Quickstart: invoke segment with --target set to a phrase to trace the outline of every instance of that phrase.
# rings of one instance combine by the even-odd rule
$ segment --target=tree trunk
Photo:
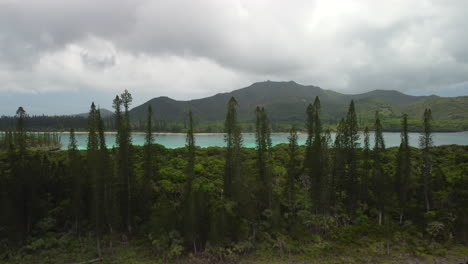
[[[128,171],[127,172],[127,226],[128,224],[127,228],[129,233],[132,233],[131,218],[131,208],[130,204],[131,202],[130,181],[130,177]]]
[[[78,218],[76,216],[75,218],[75,232],[78,238],[80,238],[79,226],[78,222]]]
[[[424,194],[425,198],[426,212],[429,212],[430,211],[430,207],[429,198],[427,187],[425,187],[425,192]]]
[[[111,226],[109,228],[109,247],[112,255],[114,255],[113,248],[113,230]]]
[[[102,255],[101,252],[100,239],[98,235],[96,238],[96,247],[98,256],[100,259]]]

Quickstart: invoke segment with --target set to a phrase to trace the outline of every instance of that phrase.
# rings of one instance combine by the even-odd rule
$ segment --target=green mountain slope
[[[131,116],[134,121],[143,120],[146,114],[147,105],[151,103],[156,119],[172,122],[183,122],[186,111],[191,108],[199,123],[208,123],[223,122],[226,112],[226,105],[230,97],[234,96],[239,104],[239,117],[242,122],[252,122],[254,118],[254,110],[258,105],[266,108],[272,121],[279,123],[303,122],[305,115],[305,111],[308,104],[313,102],[315,97],[319,95],[322,105],[322,117],[325,123],[334,124],[345,115],[350,100],[355,99],[356,108],[362,123],[367,123],[374,118],[375,111],[379,111],[383,118],[388,120],[400,118],[403,112],[408,113],[410,119],[420,119],[425,108],[432,108],[435,120],[457,120],[461,122],[468,120],[468,96],[448,98],[433,96],[415,96],[407,95],[397,91],[389,90],[376,90],[369,92],[355,95],[343,94],[313,86],[306,86],[298,84],[292,81],[288,82],[277,82],[267,81],[253,84],[245,88],[200,99],[185,101],[179,101],[166,97],[155,98],[131,110]]]
[[[436,97],[414,103],[414,104],[407,105],[404,109],[410,116],[415,117],[419,117],[425,108],[431,108],[433,115],[434,120],[464,120],[468,119],[468,96],[462,96],[460,97]]]

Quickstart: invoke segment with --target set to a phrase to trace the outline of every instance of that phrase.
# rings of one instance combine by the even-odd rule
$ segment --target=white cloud
[[[150,96],[161,96],[166,95],[181,99],[187,99],[204,96],[218,90],[232,90],[247,84],[251,81],[248,75],[238,73],[228,68],[225,68],[211,60],[202,57],[182,56],[171,54],[156,56],[144,53],[136,54],[117,49],[112,42],[93,37],[79,43],[66,45],[63,49],[43,54],[28,72],[21,71],[4,73],[2,81],[8,85],[0,86],[0,91],[14,92],[15,91],[35,93],[53,92],[67,90],[78,90],[82,87],[92,88],[103,92],[107,91],[117,93],[125,89],[136,92],[141,95]],[[23,83],[29,89],[22,89],[19,83]]]
[[[126,0],[78,1],[43,0],[39,1],[0,1],[0,91],[11,93],[42,93],[71,90],[78,91],[84,87],[111,94],[127,88],[141,98],[165,95],[180,99],[201,97],[242,87],[255,81],[270,80],[291,80],[348,93],[360,92],[375,89],[393,89],[420,94],[438,92],[468,81],[468,38],[465,33],[468,2],[461,0],[438,1],[434,0],[350,1],[327,0],[271,1],[262,0],[252,1],[177,0],[173,1]]]

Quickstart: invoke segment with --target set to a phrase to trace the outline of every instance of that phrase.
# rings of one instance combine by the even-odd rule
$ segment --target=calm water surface
[[[468,145],[468,131],[463,132],[445,133],[433,133],[434,145],[448,145],[452,144],[463,145]],[[177,148],[185,146],[185,134],[155,134],[155,142],[169,148]],[[225,146],[223,134],[195,134],[196,145],[202,147],[221,146]],[[400,133],[384,132],[384,139],[387,147],[399,146],[400,142]],[[273,145],[275,145],[288,142],[288,133],[273,133],[271,136]],[[255,133],[243,133],[243,146],[251,148],[255,147]],[[85,149],[87,142],[87,133],[76,133],[76,138],[80,149]],[[144,145],[144,134],[138,133],[132,133],[133,145]],[[409,133],[409,141],[411,145],[417,147],[420,133]],[[112,148],[115,144],[115,133],[106,134],[106,142],[109,148]],[[62,148],[66,150],[69,140],[69,133],[60,133],[61,136]],[[307,134],[299,134],[299,144],[305,144]],[[374,134],[370,132],[371,147],[373,144]],[[360,139],[362,146],[363,142],[362,133]],[[332,133],[332,138],[333,140],[336,134]]]

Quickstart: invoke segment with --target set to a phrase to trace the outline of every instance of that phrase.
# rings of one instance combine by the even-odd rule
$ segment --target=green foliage
[[[272,145],[271,140],[271,130],[269,120],[266,112],[264,108],[256,107],[256,136],[258,169],[263,188],[259,191],[264,194],[261,208],[272,208],[273,198],[273,189],[272,160],[271,149]]]
[[[229,100],[228,107],[226,116],[224,132],[225,132],[226,152],[225,164],[224,183],[224,192],[227,198],[231,198],[233,194],[233,186],[235,181],[239,181],[240,172],[241,168],[240,159],[240,150],[242,143],[241,129],[238,123],[237,110],[238,104],[235,98],[233,97]]]
[[[346,213],[331,215],[322,215],[311,212],[307,200],[308,196],[300,181],[296,183],[297,191],[297,212],[282,217],[282,222],[289,223],[280,227],[280,232],[269,229],[271,225],[253,222],[247,225],[247,233],[252,235],[255,226],[256,236],[236,241],[235,237],[225,241],[231,234],[222,232],[220,228],[227,229],[234,228],[221,222],[223,217],[236,215],[238,210],[235,202],[221,199],[224,152],[222,148],[197,149],[196,176],[193,186],[208,196],[205,205],[210,214],[205,220],[209,225],[209,239],[203,249],[193,258],[200,258],[230,260],[241,260],[247,255],[271,251],[268,256],[280,259],[289,255],[322,256],[329,254],[356,254],[340,248],[355,247],[364,248],[372,255],[386,255],[388,243],[391,252],[399,252],[424,256],[431,254],[450,254],[450,245],[453,244],[459,227],[456,219],[446,218],[453,214],[457,214],[467,197],[463,188],[464,177],[468,162],[467,148],[462,146],[445,146],[433,148],[434,162],[446,176],[446,189],[449,193],[449,203],[435,209],[425,216],[421,214],[423,210],[415,199],[420,196],[416,193],[410,192],[406,224],[398,226],[398,215],[390,212],[398,207],[398,200],[396,196],[390,200],[387,207],[389,228],[377,225],[376,216],[364,210],[351,219]],[[186,165],[184,149],[171,150],[156,144],[159,179],[153,189],[160,197],[152,203],[150,219],[144,219],[136,234],[144,235],[148,241],[142,246],[147,253],[141,255],[135,252],[136,248],[122,249],[118,242],[114,243],[116,252],[124,259],[144,259],[148,256],[155,255],[167,260],[172,259],[183,258],[193,249],[193,245],[185,245],[183,236],[182,221],[179,214],[181,207],[180,198],[187,180],[185,173]],[[51,215],[45,208],[54,208],[52,204],[47,205],[48,197],[65,197],[59,187],[68,185],[69,175],[54,168],[54,164],[64,163],[67,158],[66,152],[47,153],[47,158],[50,162],[41,165],[53,174],[40,180],[44,182],[54,181],[59,184],[56,189],[49,189],[38,204],[41,213],[35,217],[34,238],[27,243],[22,254],[23,259],[32,254],[38,254],[43,260],[55,250],[75,247],[75,235],[71,233],[63,244],[58,233],[46,235],[51,232],[66,232],[70,227],[71,217],[58,212]],[[90,231],[87,220],[82,219],[82,238],[88,246],[79,250],[73,249],[71,257],[63,258],[71,261],[93,259],[94,240],[85,234]],[[288,165],[288,154],[285,144],[272,148],[275,166],[286,169]],[[393,160],[387,157],[395,157],[399,148],[390,148],[382,159],[384,171],[393,169]],[[252,175],[257,171],[256,162],[248,163],[244,161],[243,172]],[[242,149],[247,157],[256,157],[255,149]],[[412,162],[416,167],[422,161],[413,155]],[[266,211],[264,216],[267,220],[273,216],[272,211]],[[422,187],[417,181],[412,183],[411,189]],[[141,156],[143,147],[136,147],[135,153]],[[71,203],[64,203],[58,206],[65,210]],[[8,163],[0,162],[3,172]],[[254,195],[249,200],[253,202],[260,198]],[[299,147],[299,154],[304,153],[304,147]],[[216,242],[215,233],[223,242]],[[0,160],[4,161],[7,156],[3,153]],[[33,161],[33,156],[27,155],[26,159]],[[79,151],[80,157],[87,151]],[[13,255],[18,256],[18,251],[14,250]],[[279,199],[288,199],[285,195]],[[108,235],[102,238],[105,242]],[[141,211],[135,215],[143,215]],[[84,196],[88,192],[84,189]]]
[[[0,152],[0,202],[2,214],[0,218],[0,249],[2,261],[17,263],[74,262],[99,256],[107,256],[110,262],[147,263],[153,258],[161,262],[237,262],[254,255],[287,261],[299,256],[304,262],[337,255],[340,261],[379,262],[379,258],[397,252],[410,256],[449,255],[452,246],[467,240],[468,166],[468,148],[464,146],[448,146],[432,147],[430,143],[430,117],[426,110],[422,149],[408,147],[406,115],[403,119],[402,145],[398,148],[386,149],[382,134],[383,129],[379,114],[375,118],[375,147],[370,150],[369,131],[365,129],[363,149],[358,144],[358,122],[354,101],[350,104],[346,118],[341,119],[333,147],[328,130],[323,132],[320,114],[321,104],[318,96],[307,112],[309,136],[306,146],[297,146],[297,130],[291,129],[289,143],[272,147],[270,139],[271,124],[263,108],[257,108],[257,149],[242,148],[237,101],[231,97],[225,120],[226,147],[198,148],[194,139],[194,118],[190,110],[187,119],[187,144],[184,148],[169,149],[153,143],[149,136],[145,147],[131,146],[129,108],[132,96],[127,91],[114,100],[118,148],[108,150],[104,141],[104,123],[99,110],[92,104],[89,116],[88,150],[78,151],[74,142],[72,129],[69,151],[48,152],[24,148],[24,143],[12,145],[7,152]],[[431,209],[427,210],[423,193],[426,185],[431,186]],[[151,114],[148,114],[147,130],[151,132]],[[16,132],[26,136],[20,122]],[[158,166],[147,166],[150,161]],[[63,252],[71,252],[67,257]]]
[[[304,121],[306,114],[304,110],[319,95],[323,107],[322,122],[334,129],[341,118],[346,115],[347,108],[349,101],[354,100],[360,127],[372,126],[374,122],[374,114],[377,110],[381,114],[382,122],[385,131],[400,131],[400,118],[403,112],[408,114],[409,131],[422,131],[423,126],[420,118],[426,108],[431,108],[434,113],[434,131],[461,131],[468,130],[468,96],[452,97],[422,96],[411,96],[395,91],[376,90],[367,93],[352,95],[343,94],[313,86],[305,86],[292,82],[276,82],[268,81],[252,84],[251,86],[228,93],[224,93],[205,98],[188,101],[178,101],[165,97],[154,98],[130,111],[131,126],[133,130],[145,131],[147,110],[150,104],[156,114],[152,129],[162,132],[185,132],[187,123],[186,117],[187,109],[191,109],[196,114],[197,132],[223,132],[224,120],[226,113],[225,107],[230,98],[234,95],[239,101],[239,122],[243,131],[254,132],[255,117],[254,113],[256,106],[263,106],[270,114],[272,131],[278,131],[287,132],[292,124],[299,130],[305,130]],[[70,116],[30,116],[25,119],[28,129],[35,131],[66,131],[70,128],[82,131],[87,128],[87,118],[81,114]],[[1,116],[0,121],[0,130],[4,131],[15,127],[15,118],[11,116]],[[118,126],[111,114],[107,112],[103,118],[108,129],[118,130]]]

